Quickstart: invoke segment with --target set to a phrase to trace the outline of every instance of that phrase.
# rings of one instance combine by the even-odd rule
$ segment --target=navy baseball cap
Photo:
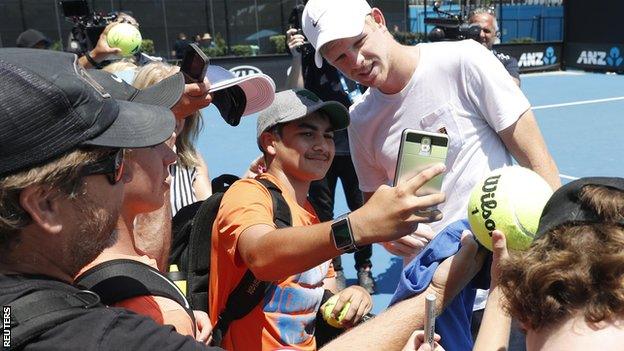
[[[0,176],[7,175],[45,163],[81,146],[95,146],[117,148],[139,148],[160,144],[171,136],[175,123],[173,113],[165,107],[114,100],[77,62],[77,57],[69,53],[34,49],[6,48],[0,50]]]

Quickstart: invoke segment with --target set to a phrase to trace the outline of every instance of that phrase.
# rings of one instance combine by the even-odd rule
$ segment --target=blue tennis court
[[[522,75],[522,89],[533,105],[535,114],[549,148],[559,168],[563,183],[578,177],[593,176],[624,176],[624,164],[621,160],[624,150],[621,140],[624,128],[624,76],[569,71]],[[244,117],[239,127],[231,127],[220,118],[216,109],[211,106],[204,111],[204,128],[198,141],[199,149],[207,162],[211,177],[226,173],[241,175],[245,172],[249,164],[260,152],[255,142],[256,128],[256,116]],[[373,256],[373,272],[376,278],[378,292],[374,297],[374,314],[386,308],[394,291],[402,266],[402,260],[387,253],[381,246],[375,245]],[[349,285],[356,282],[353,255],[347,255],[342,259]],[[334,213],[338,215],[348,211],[344,197],[338,189]]]

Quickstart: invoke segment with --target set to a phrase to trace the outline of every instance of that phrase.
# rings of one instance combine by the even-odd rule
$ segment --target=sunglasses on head
[[[80,173],[83,176],[101,174],[106,176],[112,186],[120,181],[123,175],[124,163],[124,149],[117,149],[98,161],[83,166]]]

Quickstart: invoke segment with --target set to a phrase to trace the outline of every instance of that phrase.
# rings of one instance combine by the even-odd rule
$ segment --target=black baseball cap
[[[43,43],[44,48],[48,48],[51,44],[51,42],[44,34],[37,30],[33,29],[28,29],[21,33],[18,37],[16,41],[17,47],[30,48],[35,48],[36,44]]]
[[[114,99],[141,103],[166,107],[170,109],[176,104],[184,92],[185,83],[183,74],[180,72],[168,77],[153,85],[144,89],[138,89],[129,84],[116,75],[102,70],[92,69],[87,71],[89,75],[93,77]]]
[[[94,146],[118,148],[139,148],[160,144],[171,136],[175,123],[173,113],[166,107],[115,100],[77,63],[77,57],[69,53],[32,49],[6,48],[0,50],[0,177],[42,164],[80,146]]]
[[[588,185],[592,185],[603,186],[615,190],[624,192],[624,178],[612,177],[588,177],[573,181],[559,188],[551,197],[545,206],[541,216],[536,236],[536,238],[542,236],[553,229],[564,224],[586,224],[605,223],[603,219],[591,209],[584,207],[580,201],[580,195],[583,188]],[[617,224],[624,225],[624,220],[620,220]]]

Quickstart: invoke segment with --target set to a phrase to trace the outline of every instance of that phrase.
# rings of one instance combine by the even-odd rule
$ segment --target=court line
[[[614,101],[623,100],[624,100],[624,95],[619,97],[606,98],[602,99],[586,100],[572,102],[556,104],[545,105],[537,106],[532,107],[532,110],[535,110],[553,108],[571,106],[589,104]]]
[[[572,180],[576,180],[580,178],[576,177],[562,174],[559,174],[560,178],[561,178]]]

